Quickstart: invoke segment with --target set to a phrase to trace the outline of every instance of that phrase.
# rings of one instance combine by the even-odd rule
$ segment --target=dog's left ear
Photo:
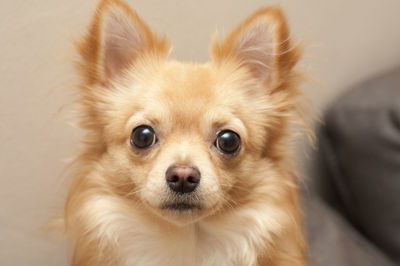
[[[288,28],[284,16],[279,8],[266,8],[258,11],[241,24],[220,43],[214,41],[211,48],[211,55],[214,61],[218,63],[223,63],[229,60],[233,59],[238,61],[242,67],[246,67],[257,81],[266,86],[271,86],[281,81],[290,71],[296,64],[300,56],[300,51],[291,44]]]
[[[135,12],[125,3],[119,0],[101,0],[98,6],[90,27],[88,33],[78,47],[80,53],[82,58],[81,65],[85,75],[88,79],[89,83],[107,83],[109,79],[114,79],[123,76],[125,71],[139,59],[149,55],[164,58],[168,56],[171,47],[165,38],[158,38]]]

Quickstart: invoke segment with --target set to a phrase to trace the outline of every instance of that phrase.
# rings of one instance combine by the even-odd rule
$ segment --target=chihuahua
[[[80,56],[78,70],[81,81],[79,88],[80,125],[86,133],[82,140],[82,149],[76,158],[72,181],[66,201],[64,215],[65,232],[71,249],[71,265],[176,266],[264,266],[305,265],[306,246],[303,234],[295,173],[291,151],[291,126],[297,117],[298,104],[302,94],[298,88],[300,74],[294,69],[301,55],[300,48],[292,43],[284,16],[279,8],[259,9],[222,40],[214,40],[211,45],[211,61],[203,64],[183,63],[167,59],[172,47],[168,41],[155,35],[137,14],[126,4],[118,0],[101,0],[87,33],[77,46]]]

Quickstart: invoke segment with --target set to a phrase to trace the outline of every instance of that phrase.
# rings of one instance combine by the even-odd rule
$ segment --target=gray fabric
[[[360,234],[344,219],[336,212],[332,210],[322,202],[315,198],[307,198],[303,203],[305,215],[305,225],[309,248],[309,266],[396,266],[391,262],[375,247]]]
[[[344,208],[346,215],[356,226],[363,233],[376,245],[388,254],[400,266],[400,67],[387,74],[364,83],[340,97],[326,114],[326,125],[322,131],[321,147],[329,168],[331,177]]]

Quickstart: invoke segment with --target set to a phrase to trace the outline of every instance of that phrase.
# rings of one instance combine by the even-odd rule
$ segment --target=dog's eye
[[[139,149],[145,149],[149,148],[154,145],[157,141],[157,138],[154,131],[150,126],[143,125],[137,127],[132,131],[130,141],[131,145]]]
[[[217,136],[216,140],[214,144],[220,151],[226,154],[235,154],[239,151],[241,146],[241,142],[240,138],[238,134],[230,130],[222,130]]]

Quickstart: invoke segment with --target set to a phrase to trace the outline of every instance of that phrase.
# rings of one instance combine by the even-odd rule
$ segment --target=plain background
[[[79,130],[69,125],[68,116],[62,107],[71,101],[75,80],[72,63],[76,58],[73,43],[85,30],[96,4],[96,0],[2,0],[0,4],[0,226],[0,265],[20,266],[27,265],[67,265],[65,247],[59,238],[41,230],[41,226],[51,217],[61,211],[67,183],[62,173],[66,165],[65,160],[71,156],[77,145]],[[329,1],[315,0],[276,0],[230,1],[226,0],[212,1],[179,1],[133,0],[129,2],[156,32],[167,34],[175,48],[171,58],[188,61],[207,61],[210,38],[216,30],[224,34],[258,8],[275,4],[280,5],[288,16],[294,39],[307,45],[306,57],[301,66],[304,71],[311,73],[320,81],[318,94],[311,94],[318,106],[323,110],[337,94],[363,79],[381,72],[400,63],[400,0],[333,0]],[[305,156],[300,160],[303,166],[309,164]]]

